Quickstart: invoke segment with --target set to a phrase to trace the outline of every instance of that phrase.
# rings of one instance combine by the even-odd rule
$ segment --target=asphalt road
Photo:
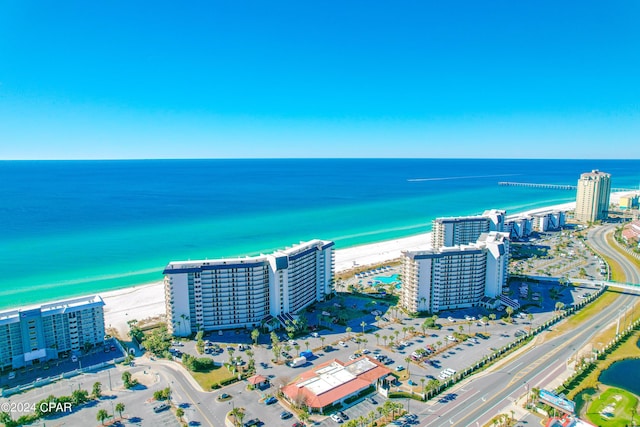
[[[619,298],[604,311],[599,312],[595,317],[581,328],[544,342],[541,336],[527,347],[519,356],[498,364],[494,368],[467,381],[452,389],[439,400],[420,412],[421,425],[438,426],[464,426],[483,425],[526,392],[527,388],[537,387],[542,388],[564,371],[567,360],[575,355],[576,351],[586,345],[600,330],[616,321],[621,310],[639,296],[631,292],[622,292]],[[595,249],[609,255],[622,265],[628,280],[638,284],[640,275],[637,269],[625,258],[609,248],[603,236],[615,226],[603,226],[592,231],[589,235],[590,242]]]
[[[606,235],[613,232],[616,226],[620,224],[611,224],[598,227],[591,230],[588,234],[587,240],[590,245],[597,251],[604,254],[620,264],[625,275],[628,283],[640,284],[640,274],[633,264],[629,262],[629,260],[615,249],[609,246],[606,240]]]

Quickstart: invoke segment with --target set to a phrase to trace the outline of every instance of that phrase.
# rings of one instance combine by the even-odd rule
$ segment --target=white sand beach
[[[107,327],[116,328],[124,337],[128,329],[127,322],[133,319],[140,320],[164,315],[165,310],[163,285],[161,281],[155,283],[136,286],[124,289],[100,294],[105,302],[105,322]],[[363,266],[381,263],[399,258],[403,250],[418,250],[430,248],[431,233],[424,233],[418,235],[348,248],[335,250],[335,268],[337,273],[358,266]],[[570,210],[575,208],[575,201],[562,204],[535,209],[523,213],[508,215],[509,218],[551,210]],[[615,193],[611,195],[611,202],[616,202],[622,193]]]

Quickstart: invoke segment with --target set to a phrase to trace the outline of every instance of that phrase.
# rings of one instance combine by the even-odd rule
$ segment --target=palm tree
[[[404,326],[403,328],[402,326],[403,335],[403,339],[406,338],[406,334],[408,330],[408,327]]]
[[[381,316],[378,315],[375,317],[376,325],[378,328],[379,330],[379,323],[381,319]]]
[[[242,421],[244,417],[244,408],[238,407],[237,408],[233,408],[230,414],[233,415],[234,419],[234,426],[240,426],[242,425]]]
[[[529,327],[530,333],[533,327],[533,322],[534,318],[533,314],[529,313],[528,315],[527,313],[527,318],[529,322]]]
[[[304,410],[298,414],[298,418],[304,423],[310,418],[310,416],[306,409]]]
[[[101,409],[97,411],[96,419],[99,421],[104,425],[104,420],[105,420],[110,417],[109,416],[109,415],[105,409]]]
[[[409,357],[407,357],[404,359],[407,365],[407,374],[410,378],[410,366],[412,359]]]
[[[386,347],[387,345],[387,341],[389,337],[387,335],[383,335],[382,338],[385,344]]]
[[[495,321],[496,319],[496,314],[494,313],[490,313],[489,318],[491,321]]]
[[[350,333],[352,332],[352,328],[351,327],[347,327],[346,330],[347,335],[348,333],[347,340],[351,339],[350,338]]]
[[[362,321],[360,324],[360,325],[362,328],[362,334],[363,336],[365,332],[366,322]]]
[[[395,337],[395,341],[397,342],[399,334],[400,334],[400,331],[398,330],[394,330],[393,333]]]
[[[124,412],[125,408],[125,404],[121,402],[118,402],[115,406],[115,411],[118,412],[119,416],[119,418],[122,418],[122,412]]]
[[[486,335],[486,330],[489,320],[490,319],[486,316],[483,316],[481,320],[484,325],[485,333]]]
[[[425,393],[425,381],[426,381],[424,377],[423,377],[421,378],[420,379],[421,385],[421,389],[422,393]]]
[[[186,321],[189,319],[188,315],[187,317],[184,313],[179,316],[182,318],[183,322],[182,322],[186,328],[187,325]]]
[[[508,316],[508,321],[511,322],[511,317],[514,311],[515,310],[511,307],[510,306],[506,307],[506,310],[505,310]]]
[[[176,415],[178,418],[180,422],[182,422],[182,418],[184,415],[184,410],[180,407],[176,409]]]
[[[443,344],[442,341],[439,340],[436,342],[437,348],[440,348],[442,345]]]
[[[376,345],[379,345],[380,334],[376,332],[375,334],[374,332],[374,336],[376,337]]]
[[[257,345],[257,341],[259,337],[260,333],[258,329],[254,329],[251,333],[251,337],[254,343],[254,345]]]
[[[368,415],[367,418],[369,421],[369,423],[373,423],[376,417],[375,416],[375,411],[373,410],[371,410]]]
[[[324,343],[326,339],[326,337],[322,336],[320,338],[323,348],[324,347]]]

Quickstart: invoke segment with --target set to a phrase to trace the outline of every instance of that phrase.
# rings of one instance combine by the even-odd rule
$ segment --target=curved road
[[[618,318],[620,311],[639,296],[632,292],[623,292],[607,309],[598,313],[579,329],[545,341],[544,333],[522,350],[518,356],[501,362],[488,370],[454,387],[440,399],[419,412],[422,425],[437,426],[480,426],[485,424],[494,416],[505,411],[510,404],[525,394],[527,389],[535,387],[543,388],[565,372],[567,360],[588,344],[601,329],[615,322]],[[591,231],[588,238],[594,249],[601,252],[614,259],[622,265],[628,281],[640,284],[640,274],[635,266],[607,245],[604,237],[606,233],[611,231],[616,226],[602,226]]]
[[[620,265],[625,275],[627,282],[636,284],[640,284],[640,275],[637,268],[622,254],[608,244],[606,240],[606,235],[613,232],[618,224],[612,224],[594,228],[589,231],[587,240],[594,250],[611,258]]]

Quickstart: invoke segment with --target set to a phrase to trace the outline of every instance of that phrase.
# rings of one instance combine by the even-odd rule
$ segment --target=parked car
[[[370,403],[375,405],[376,403],[377,405],[377,401],[372,397],[367,397],[366,400]]]
[[[281,420],[282,419],[286,419],[291,418],[293,414],[291,412],[287,411],[283,411],[280,415]]]
[[[273,397],[275,396],[271,396],[265,400],[265,404],[269,405],[273,404],[277,402],[277,398]]]
[[[339,345],[343,347],[347,347],[347,344],[343,341],[339,341]]]
[[[338,411],[338,415],[344,420],[348,420],[350,418],[342,411]]]
[[[158,405],[153,407],[153,411],[157,413],[161,412],[165,410],[169,409],[169,405],[166,403],[162,403]]]
[[[334,413],[335,414],[331,414],[331,419],[338,423],[342,423],[343,422],[342,418],[338,415]]]
[[[396,366],[395,370],[399,372],[399,371],[403,371],[405,369],[404,366],[400,365],[399,365],[397,366]]]
[[[248,427],[257,426],[261,425],[263,423],[257,418],[256,418],[248,421],[243,424],[244,427]]]

